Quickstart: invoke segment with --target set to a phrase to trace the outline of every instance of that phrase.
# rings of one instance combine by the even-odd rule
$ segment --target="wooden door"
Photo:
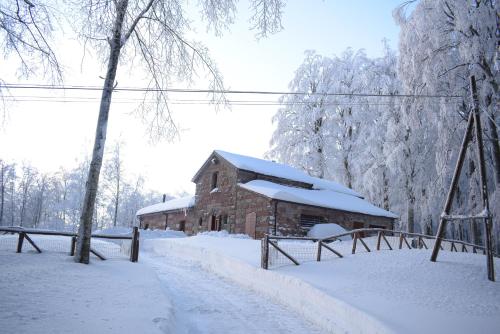
[[[179,231],[181,231],[185,232],[185,221],[180,221],[179,226]]]
[[[216,222],[217,224],[216,217],[215,215],[212,215],[211,218],[210,231],[216,231],[217,229]]]
[[[245,233],[250,236],[250,237],[255,238],[256,232],[256,214],[255,212],[251,212],[246,215],[245,226]]]

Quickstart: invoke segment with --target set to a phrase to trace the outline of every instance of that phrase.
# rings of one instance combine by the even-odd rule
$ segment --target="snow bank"
[[[145,240],[144,249],[165,256],[174,256],[199,263],[204,269],[230,279],[246,288],[259,292],[289,307],[299,314],[328,332],[335,333],[393,333],[390,329],[377,319],[345,302],[324,293],[310,284],[300,279],[274,271],[268,271],[260,269],[260,242],[252,239],[224,238],[216,238],[206,235],[198,235],[198,236],[181,239]]]
[[[41,254],[25,253],[17,254],[12,251],[0,251],[0,332],[5,333],[71,333],[75,334],[94,333],[172,333],[176,325],[172,305],[164,294],[157,276],[152,269],[142,263],[132,263],[125,260],[95,261],[88,265],[74,263],[73,258],[56,253],[45,252]]]
[[[312,227],[309,231],[307,235],[308,237],[321,239],[322,238],[330,237],[331,236],[345,233],[348,231],[341,226],[337,224],[333,223],[326,223],[324,224],[317,224]],[[341,237],[340,240],[352,240],[351,236],[347,236]]]
[[[437,264],[429,261],[431,250],[386,250],[370,252],[362,252],[350,255],[351,242],[340,242],[333,247],[341,251],[345,258],[318,262],[309,262],[296,266],[290,265],[267,271],[260,269],[260,242],[256,240],[214,237],[203,235],[180,239],[146,240],[146,249],[161,255],[172,256],[197,262],[205,269],[232,280],[246,288],[256,291],[286,305],[304,317],[330,332],[351,333],[497,333],[500,326],[500,283],[486,280],[485,257],[480,254],[441,252]]]

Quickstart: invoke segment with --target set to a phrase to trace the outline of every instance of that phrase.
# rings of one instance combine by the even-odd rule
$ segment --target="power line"
[[[456,95],[424,94],[386,94],[364,93],[346,93],[338,92],[322,93],[300,92],[259,91],[257,90],[219,90],[201,89],[179,88],[161,88],[133,87],[116,87],[113,91],[120,92],[160,92],[183,93],[197,93],[220,94],[239,94],[262,95],[305,95],[328,96],[364,97],[378,97],[401,98],[463,98],[462,96]],[[102,91],[102,87],[94,86],[63,85],[21,84],[14,84],[6,83],[0,86],[9,89],[34,89],[57,90],[70,90],[93,91]]]

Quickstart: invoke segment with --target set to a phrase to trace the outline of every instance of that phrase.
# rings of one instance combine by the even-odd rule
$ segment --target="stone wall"
[[[181,222],[184,221],[184,229],[187,234],[192,234],[194,227],[194,211],[195,210],[191,209],[186,211],[182,210],[165,213],[166,212],[147,214],[139,217],[140,224],[140,228],[143,229],[147,228],[154,230],[159,229],[163,230],[167,227],[172,230],[181,230]]]
[[[245,224],[247,215],[251,213],[256,213],[256,222],[255,235],[249,235],[252,237],[258,239],[262,238],[266,234],[273,233],[272,229],[273,225],[273,208],[272,201],[268,198],[256,193],[247,190],[240,187],[237,188],[237,197],[238,199],[236,209],[236,216],[235,233],[245,233]]]
[[[235,198],[237,179],[237,169],[223,159],[217,159],[216,163],[209,163],[198,177],[196,186],[196,190],[195,231],[207,231],[212,230],[212,217],[215,217],[216,221],[215,229],[226,230],[230,232],[234,232],[235,226],[235,206],[236,196]],[[216,189],[212,189],[212,175],[216,172],[218,173]],[[199,223],[201,218],[201,226]]]
[[[328,223],[335,223],[349,230],[357,228],[382,227],[389,229],[393,229],[393,220],[385,217],[372,216],[364,214],[343,211],[297,204],[279,201],[277,205],[277,212],[276,216],[277,224],[277,235],[289,235],[302,236],[307,233],[300,228],[300,215],[307,215],[324,217]]]

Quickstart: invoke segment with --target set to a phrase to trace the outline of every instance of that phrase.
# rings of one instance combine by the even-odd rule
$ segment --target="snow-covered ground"
[[[75,263],[71,257],[60,253],[47,251],[40,254],[30,251],[18,254],[11,250],[2,250],[0,252],[0,332],[6,334],[17,333],[170,333],[175,323],[173,316],[173,308],[153,270],[143,263],[133,263],[123,260],[92,261],[90,266]]]
[[[142,248],[138,263],[131,263],[124,257],[103,261],[95,260],[88,266],[77,264],[67,254],[68,244],[59,237],[42,237],[44,253],[38,254],[26,247],[22,254],[15,254],[15,237],[0,235],[0,333],[9,333],[225,333],[497,333],[500,326],[500,283],[487,282],[484,256],[476,254],[441,252],[438,263],[430,263],[428,250],[385,250],[377,252],[350,254],[351,243],[343,241],[333,245],[346,256],[341,259],[325,254],[326,261],[318,263],[314,261],[304,262],[300,266],[284,265],[267,271],[260,269],[260,242],[242,235],[230,236],[225,233],[204,233],[194,237],[186,237],[174,231],[142,232]],[[314,249],[314,245],[295,242],[290,249]],[[113,230],[106,234],[121,234],[129,231]]]
[[[344,242],[334,246],[346,256],[341,259],[331,257],[329,261],[304,263],[299,266],[284,266],[268,271],[260,270],[260,242],[255,240],[217,237],[213,234],[180,239],[156,240],[146,241],[145,247],[151,252],[184,261],[188,260],[198,263],[206,270],[233,281],[248,289],[255,291],[289,307],[305,318],[330,332],[369,333],[497,333],[500,326],[500,283],[487,281],[484,255],[441,251],[438,264],[429,262],[430,250],[388,250],[350,255],[351,243]]]

